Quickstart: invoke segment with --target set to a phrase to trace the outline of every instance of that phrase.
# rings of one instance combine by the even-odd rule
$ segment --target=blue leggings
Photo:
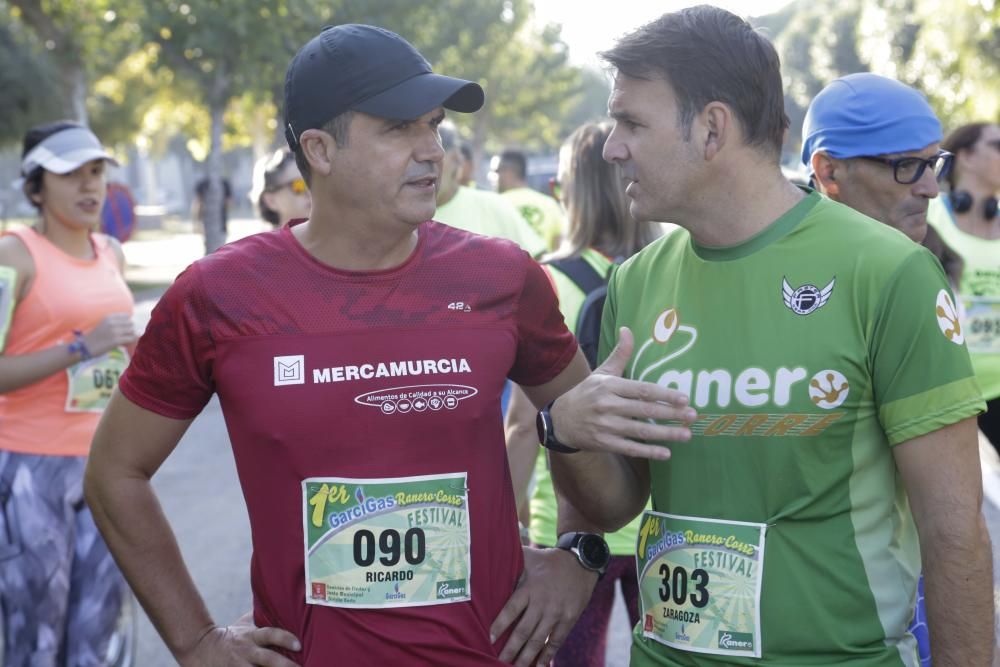
[[[86,458],[78,457],[37,456],[0,450],[0,612],[5,638],[4,667],[104,667],[109,637],[113,634],[127,587],[94,523],[82,496],[82,481]]]

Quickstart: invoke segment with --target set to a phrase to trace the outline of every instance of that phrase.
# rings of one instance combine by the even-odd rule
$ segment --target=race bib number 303
[[[761,657],[760,602],[766,525],[761,524],[679,516],[647,511],[643,516],[637,541],[637,565],[639,578],[643,636],[681,650],[728,656]]]
[[[466,473],[378,479],[310,478],[302,482],[305,552],[306,603],[339,607],[376,608],[436,605],[470,600],[470,534]]]

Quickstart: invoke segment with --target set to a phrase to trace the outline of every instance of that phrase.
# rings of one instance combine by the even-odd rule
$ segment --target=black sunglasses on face
[[[954,155],[946,151],[941,151],[936,155],[926,159],[917,157],[905,157],[892,159],[874,156],[858,156],[862,159],[887,165],[892,167],[894,180],[899,184],[906,185],[916,183],[923,175],[926,168],[930,167],[938,181],[944,179],[950,171],[953,161]]]

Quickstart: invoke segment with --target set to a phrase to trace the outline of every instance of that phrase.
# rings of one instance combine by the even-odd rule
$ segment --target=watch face
[[[607,566],[610,559],[610,553],[609,548],[605,541],[600,537],[596,535],[587,534],[580,537],[578,548],[580,555],[587,565],[595,569],[601,569]]]
[[[536,418],[536,427],[539,443],[544,445],[546,443],[547,431],[545,422],[544,411],[538,411]]]

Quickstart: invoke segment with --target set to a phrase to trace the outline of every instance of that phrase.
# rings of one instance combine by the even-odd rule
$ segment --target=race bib
[[[129,356],[124,348],[116,348],[104,354],[81,362],[67,368],[68,387],[65,408],[66,412],[103,412],[121,376],[128,364]]]
[[[379,479],[309,478],[302,482],[305,549],[306,603],[310,604],[358,608],[386,608],[445,604],[470,600],[470,536],[466,473]]]
[[[762,524],[687,517],[646,511],[643,516],[637,542],[637,562],[643,630],[643,636],[681,650],[728,656],[761,657],[760,602],[766,525]]]
[[[967,346],[970,352],[985,353],[1000,353],[1000,299],[976,296],[965,296],[965,338]]]

